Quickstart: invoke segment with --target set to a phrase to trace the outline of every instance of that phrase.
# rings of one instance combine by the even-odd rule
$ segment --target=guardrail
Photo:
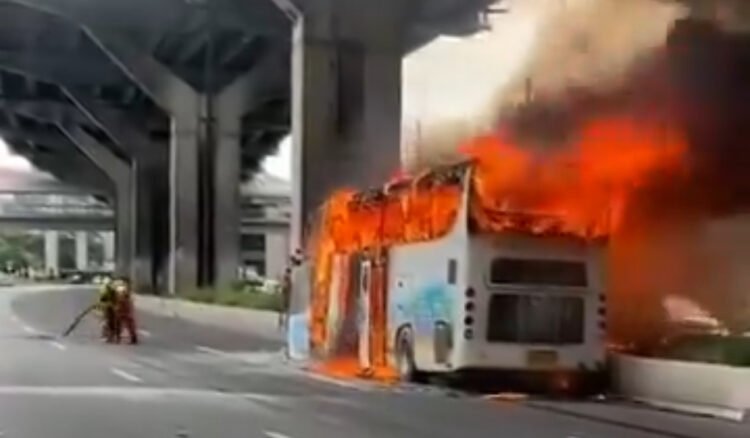
[[[99,217],[113,217],[113,210],[107,207],[97,206],[68,205],[64,206],[56,205],[14,205],[0,205],[0,217],[63,217],[76,216]]]
[[[750,368],[735,367],[722,365],[636,357],[627,355],[615,355],[613,375],[616,388],[626,397],[655,406],[690,413],[715,416],[742,422],[750,411]]]

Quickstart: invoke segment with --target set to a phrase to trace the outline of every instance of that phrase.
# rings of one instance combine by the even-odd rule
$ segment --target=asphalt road
[[[93,291],[77,288],[48,290],[0,289],[0,438],[158,437],[208,437],[327,438],[332,436],[406,438],[476,437],[657,438],[750,437],[750,425],[658,411],[621,403],[566,402],[537,400],[518,403],[501,403],[429,389],[385,388],[348,382],[338,383],[312,376],[285,362],[279,352],[280,342],[201,326],[179,319],[141,315],[142,346],[108,346],[99,341],[97,322],[87,319],[71,337],[61,339],[57,335],[92,297]]]

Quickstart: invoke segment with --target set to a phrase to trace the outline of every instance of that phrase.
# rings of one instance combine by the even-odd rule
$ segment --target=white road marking
[[[198,345],[194,348],[199,351],[206,353],[211,354],[222,356],[226,356],[229,354],[225,352],[220,350],[205,346]]]
[[[292,438],[287,435],[278,432],[266,430],[263,431],[266,436],[270,438]]]
[[[164,400],[172,397],[187,398],[191,400],[218,402],[225,406],[224,402],[231,402],[236,403],[238,397],[244,398],[246,406],[256,409],[265,408],[264,398],[269,396],[255,393],[230,393],[209,389],[168,387],[153,387],[145,385],[129,385],[123,384],[111,386],[0,386],[0,397],[8,395],[13,396],[22,395],[26,396],[57,397],[85,398],[89,400],[94,397],[134,400]]]
[[[152,334],[148,331],[144,329],[139,329],[138,332],[140,335],[146,338],[148,338],[152,336]]]
[[[142,382],[143,380],[137,376],[134,375],[122,370],[118,368],[113,367],[109,369],[112,373],[126,380],[131,382],[138,383]]]
[[[29,334],[36,334],[37,332],[33,327],[26,325],[25,325],[22,327],[25,332]]]
[[[15,322],[13,323],[18,323],[19,321],[18,317],[14,314],[11,314],[10,317],[11,321]]]
[[[67,350],[67,346],[59,342],[55,341],[49,341],[49,344],[53,347],[61,351],[63,351]]]

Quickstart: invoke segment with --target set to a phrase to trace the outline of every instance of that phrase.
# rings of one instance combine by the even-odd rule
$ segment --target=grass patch
[[[686,336],[677,340],[670,345],[666,352],[666,356],[673,359],[720,364],[742,367],[750,367],[750,337],[726,336],[694,335],[696,336]]]
[[[282,299],[280,293],[272,293],[262,292],[252,288],[231,288],[227,289],[203,289],[191,291],[180,295],[180,297],[190,301],[233,307],[248,308],[263,310],[280,311],[282,307]]]

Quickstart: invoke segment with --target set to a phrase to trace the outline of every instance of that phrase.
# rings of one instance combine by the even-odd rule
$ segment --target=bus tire
[[[396,344],[396,364],[399,377],[402,382],[416,382],[420,381],[420,374],[416,366],[414,358],[414,352],[412,336],[410,328],[403,328],[399,333]]]

